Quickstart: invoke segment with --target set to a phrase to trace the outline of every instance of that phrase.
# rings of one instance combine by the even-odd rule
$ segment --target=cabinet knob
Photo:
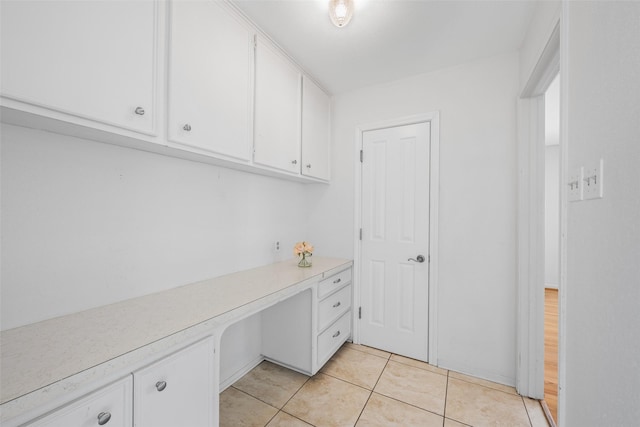
[[[337,308],[338,307],[341,305],[341,302],[339,301],[333,305],[333,308]]]
[[[307,164],[306,167],[306,168],[310,169],[311,168],[311,164]]]
[[[183,130],[188,132],[191,131],[192,128],[190,124],[186,124],[183,126]]]
[[[334,279],[333,283],[336,284],[341,282],[341,278],[339,278],[335,280]]]
[[[331,336],[334,338],[335,338],[339,336],[340,335],[340,331],[339,330]]]
[[[157,391],[161,392],[166,389],[167,384],[165,381],[158,381],[155,385]]]
[[[298,164],[297,163],[297,160],[294,160],[290,162],[294,165]]]
[[[145,114],[145,112],[144,108],[140,107],[137,107],[134,112],[136,113],[134,114],[140,115],[141,115],[141,116]]]
[[[108,412],[102,412],[98,415],[97,420],[98,418],[98,425],[104,425],[108,423],[111,418],[111,414]]]

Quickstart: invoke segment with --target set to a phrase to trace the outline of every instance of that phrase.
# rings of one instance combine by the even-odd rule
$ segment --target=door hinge
[[[358,309],[358,319],[361,319],[362,318],[361,314],[362,316],[362,309],[360,306]]]
[[[360,162],[363,163],[363,150],[360,150]]]
[[[428,263],[430,263],[430,253],[427,258],[428,258]]]
[[[360,228],[359,231],[359,240],[362,240],[362,228]]]
[[[257,49],[257,35],[254,35],[253,40],[253,44],[254,50]]]

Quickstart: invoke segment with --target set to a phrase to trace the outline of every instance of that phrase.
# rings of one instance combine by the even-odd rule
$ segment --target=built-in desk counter
[[[312,268],[299,268],[293,259],[224,276],[76,313],[1,332],[1,379],[0,398],[3,421],[70,397],[80,395],[83,389],[96,382],[106,382],[128,370],[142,366],[153,356],[207,334],[212,334],[237,320],[272,306],[310,288],[315,288],[325,278],[349,269],[353,261],[313,256]]]

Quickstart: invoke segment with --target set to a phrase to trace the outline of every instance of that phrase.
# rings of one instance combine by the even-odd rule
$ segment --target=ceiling
[[[293,57],[303,69],[313,76],[325,89],[334,94],[427,72],[518,49],[523,39],[534,10],[535,0],[354,0],[355,10],[352,21],[344,28],[335,27],[328,18],[328,0],[233,0],[237,7]]]

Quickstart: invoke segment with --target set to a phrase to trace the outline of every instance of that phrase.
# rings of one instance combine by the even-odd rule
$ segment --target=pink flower
[[[293,251],[294,255],[299,256],[304,254],[305,255],[311,255],[314,249],[314,248],[310,243],[302,241],[303,242],[297,242],[294,247]]]
[[[304,242],[299,242],[295,244],[294,249],[293,251],[294,255],[298,256],[302,254],[304,251]]]

